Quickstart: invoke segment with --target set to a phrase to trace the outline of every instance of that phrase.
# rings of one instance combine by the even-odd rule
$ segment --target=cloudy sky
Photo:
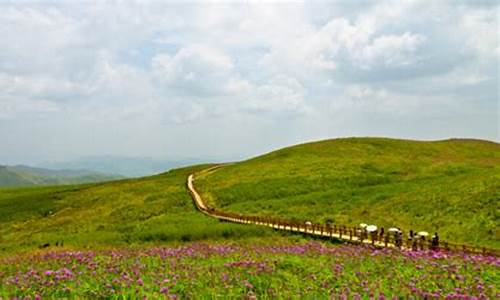
[[[295,143],[319,139],[352,136],[381,136],[422,139],[439,139],[453,137],[471,137],[499,141],[499,57],[499,6],[492,1],[338,1],[299,3],[248,1],[188,3],[159,1],[75,2],[2,0],[0,4],[0,163],[33,163],[50,160],[68,160],[87,155],[112,155],[163,158],[199,157],[218,157],[229,159],[250,156]]]

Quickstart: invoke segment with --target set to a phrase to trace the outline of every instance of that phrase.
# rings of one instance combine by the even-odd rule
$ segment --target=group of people
[[[387,245],[390,241],[390,234],[386,234],[384,229],[382,226],[378,231],[376,226],[372,225],[360,224],[361,228],[360,235],[361,240],[367,239],[369,234],[373,244],[378,241],[386,244]],[[422,232],[416,233],[412,230],[409,230],[408,236],[407,245],[411,246],[412,250],[424,249],[426,244],[426,238],[429,234],[426,232]],[[393,234],[393,240],[396,247],[401,248],[403,245],[403,235],[402,231],[398,228],[390,228],[389,232]],[[439,237],[436,231],[431,238],[430,245],[430,249],[434,250],[439,248]]]
[[[426,235],[424,234],[417,234],[412,231],[414,230],[410,230],[408,234],[408,244],[411,244],[412,250],[416,250],[419,248],[423,250],[425,246],[426,240]],[[439,248],[439,237],[437,232],[435,232],[433,236],[431,238],[430,249],[433,250]]]

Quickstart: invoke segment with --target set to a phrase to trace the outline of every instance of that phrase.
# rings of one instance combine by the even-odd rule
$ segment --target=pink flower
[[[245,286],[246,287],[250,289],[252,289],[254,287],[248,280],[244,280],[243,282]]]
[[[143,286],[144,284],[143,280],[140,278],[139,278],[136,283],[140,286]]]

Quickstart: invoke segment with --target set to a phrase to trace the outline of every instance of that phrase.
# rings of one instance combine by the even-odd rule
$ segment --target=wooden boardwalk
[[[205,204],[202,198],[195,188],[194,183],[196,174],[190,174],[187,179],[187,187],[197,209],[207,215],[225,221],[243,224],[251,224],[273,228],[277,230],[281,230],[340,240],[361,244],[370,244],[379,247],[396,247],[395,237],[393,233],[386,232],[384,236],[368,236],[358,228],[345,226],[302,223],[271,217],[265,217],[244,215],[220,211]],[[480,248],[471,246],[454,244],[441,241],[438,248],[432,246],[430,240],[417,240],[417,242],[411,241],[403,238],[402,245],[398,248],[405,249],[428,249],[450,251],[461,251],[469,253],[500,255],[499,250],[495,249]],[[211,172],[223,165],[218,165],[202,171],[200,173]]]

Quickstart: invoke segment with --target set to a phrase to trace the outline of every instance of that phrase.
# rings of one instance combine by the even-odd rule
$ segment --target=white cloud
[[[200,96],[206,95],[210,96],[219,92],[230,79],[233,66],[232,59],[227,55],[213,48],[198,46],[188,46],[180,49],[173,57],[165,53],[156,55],[152,60],[152,66],[155,78],[160,84],[165,84],[165,89],[175,90],[180,93],[193,94]]]
[[[466,38],[465,43],[469,48],[473,49],[483,56],[498,58],[500,55],[500,46],[499,21],[500,9],[481,9],[469,11],[469,10],[465,12],[460,25],[461,29],[466,33]]]
[[[12,120],[17,118],[21,115],[27,115],[33,116],[33,114],[48,113],[53,113],[61,111],[61,107],[57,104],[51,101],[46,100],[42,99],[34,100],[20,98],[16,98],[7,96],[3,96],[0,102],[0,120]]]
[[[254,88],[254,90],[247,94],[248,99],[243,104],[245,109],[254,112],[264,112],[302,114],[311,112],[311,108],[307,106],[305,99],[305,88],[295,79],[282,76],[274,77],[267,83]]]
[[[353,133],[348,130],[359,115],[366,131],[381,126],[370,118],[392,120],[396,116],[418,120],[431,114],[460,128],[457,120],[470,118],[476,120],[464,133],[475,132],[480,137],[497,138],[498,134],[490,123],[498,118],[498,57],[499,53],[498,22],[498,5],[483,6],[472,3],[459,4],[445,1],[388,1],[371,2],[243,3],[191,3],[185,4],[147,1],[123,3],[101,2],[76,4],[0,2],[0,116],[4,121],[0,132],[10,132],[19,124],[30,135],[26,125],[41,120],[64,128],[70,119],[75,128],[84,128],[91,122],[102,124],[101,142],[128,125],[133,136],[135,127],[144,129],[155,142],[164,138],[156,128],[187,128],[193,124],[217,122],[216,129],[200,128],[199,137],[211,132],[234,131],[247,123],[254,134],[252,142],[262,143],[261,134],[269,135],[265,140],[275,140],[288,128],[302,128],[298,122],[322,120],[327,125],[339,118],[347,122],[334,133],[339,135]],[[315,132],[317,127],[310,127],[303,132]],[[47,125],[46,132],[52,132],[54,125]],[[228,142],[235,152],[239,145]]]
[[[415,116],[415,111],[421,111],[427,114],[439,115],[441,109],[448,107],[449,108],[454,106],[454,102],[450,98],[445,95],[428,96],[424,98],[420,96],[398,92],[390,91],[384,88],[367,85],[361,85],[358,84],[346,86],[342,94],[339,98],[331,102],[330,108],[336,114],[345,111],[354,112],[361,115],[366,114],[371,114],[388,118],[393,118],[398,115],[402,116],[411,117]]]
[[[417,62],[419,58],[415,53],[420,45],[424,42],[426,38],[419,34],[412,34],[407,32],[401,35],[385,35],[378,37],[370,44],[366,46],[360,51],[360,56],[356,58],[360,62],[360,67],[369,69],[375,65],[380,64],[386,67],[394,67],[407,66]]]

